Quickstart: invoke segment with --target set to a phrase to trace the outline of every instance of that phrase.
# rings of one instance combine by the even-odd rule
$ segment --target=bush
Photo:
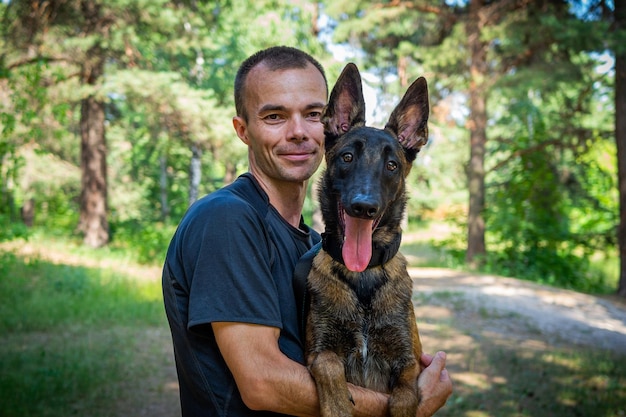
[[[12,222],[8,216],[0,214],[0,242],[3,241],[12,240],[18,238],[22,238],[27,239],[30,234],[28,227],[21,222]]]
[[[141,224],[133,221],[118,223],[111,223],[111,229],[113,240],[112,245],[116,247],[122,247],[127,249],[135,255],[136,261],[145,264],[159,264],[163,262],[169,244],[175,230],[175,226],[171,226],[160,223]]]

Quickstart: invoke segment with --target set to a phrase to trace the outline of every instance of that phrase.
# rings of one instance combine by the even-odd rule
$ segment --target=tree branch
[[[380,3],[373,5],[374,9],[390,8],[401,7],[415,10],[427,13],[431,13],[446,17],[452,15],[446,9],[439,7],[427,4],[411,1],[392,0],[388,3]]]
[[[49,63],[58,62],[65,62],[75,64],[77,63],[76,60],[70,57],[61,55],[59,56],[44,56],[38,55],[36,56],[28,57],[24,57],[13,62],[7,65],[6,68],[9,70],[14,69],[19,67],[36,63],[41,62]]]
[[[539,151],[543,150],[549,146],[554,145],[560,148],[566,149],[567,148],[575,148],[575,145],[571,146],[565,146],[562,140],[558,139],[549,140],[543,141],[533,146],[526,148],[517,150],[512,153],[505,159],[499,162],[495,165],[487,170],[485,172],[490,173],[496,171],[506,165],[515,158],[521,157]],[[507,142],[500,137],[499,142]]]

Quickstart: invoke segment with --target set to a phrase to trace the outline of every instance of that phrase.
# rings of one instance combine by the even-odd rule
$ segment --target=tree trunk
[[[198,198],[200,182],[201,182],[201,151],[196,145],[192,145],[191,148],[192,153],[192,157],[190,163],[190,171],[189,200],[188,202],[190,207]]]
[[[168,199],[167,176],[167,158],[165,154],[163,154],[159,157],[160,169],[160,182],[159,180],[160,188],[161,214],[161,220],[164,221],[169,217],[170,211],[169,203]]]
[[[615,54],[615,134],[617,151],[618,169],[619,207],[620,215],[618,231],[618,242],[620,261],[619,283],[617,292],[621,297],[626,297],[626,47],[618,45]],[[626,5],[621,1],[616,1],[614,10],[615,16],[615,29],[619,31],[626,31]]]
[[[97,101],[93,96],[82,100],[81,107],[81,169],[82,181],[80,205],[80,220],[79,229],[84,235],[84,244],[96,248],[106,245],[109,240],[109,235],[107,217],[106,153],[106,146],[104,132],[104,104]]]
[[[225,185],[232,183],[236,178],[237,168],[236,164],[227,161],[226,163],[225,161],[225,167],[224,184]]]
[[[81,100],[81,118],[80,122],[81,136],[81,175],[80,222],[78,228],[84,235],[84,244],[95,248],[105,246],[109,241],[109,230],[107,216],[107,166],[106,159],[107,153],[105,135],[105,103],[92,93],[87,97]],[[104,71],[104,52],[97,41],[86,53],[81,69],[81,84],[93,87],[99,83]],[[95,2],[83,1],[80,6],[86,23],[83,33],[95,35],[101,31],[101,19],[99,6]]]
[[[31,199],[25,200],[21,208],[21,215],[22,221],[28,228],[32,227],[34,223],[35,211],[35,202],[34,198],[29,198]]]
[[[104,127],[105,112],[103,103],[91,96],[82,100],[81,105],[81,171],[82,179],[81,183],[80,216],[79,230],[84,234],[84,244],[95,248],[105,246],[109,241],[109,233],[107,217],[107,208],[106,147]]]
[[[472,0],[470,4],[470,15],[466,26],[466,30],[471,59],[470,66],[470,85],[469,89],[470,103],[469,129],[470,133],[470,158],[468,169],[469,208],[468,213],[468,233],[466,261],[471,267],[476,267],[479,263],[481,258],[486,254],[485,235],[485,223],[483,215],[485,204],[485,173],[484,164],[486,140],[486,124],[487,120],[486,107],[486,97],[485,84],[487,79],[486,46],[480,39],[481,24],[479,18],[479,13],[483,4],[483,0]]]

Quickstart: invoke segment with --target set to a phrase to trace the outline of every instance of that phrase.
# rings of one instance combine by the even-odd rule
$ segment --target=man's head
[[[249,170],[267,189],[271,188],[278,189],[290,184],[301,188],[317,169],[323,157],[324,147],[324,130],[321,121],[321,116],[327,101],[328,93],[327,83],[323,70],[317,61],[301,51],[286,47],[275,47],[257,53],[244,62],[239,70],[235,84],[235,94],[238,115],[233,118],[233,126],[238,136],[248,147]]]
[[[326,84],[327,82],[325,72],[320,63],[314,58],[308,54],[298,49],[285,46],[275,46],[257,52],[245,60],[241,65],[236,75],[234,86],[234,94],[236,113],[245,120],[248,120],[247,110],[245,107],[245,97],[246,81],[251,70],[260,64],[266,66],[269,70],[274,71],[289,69],[303,69],[312,64],[321,74]]]

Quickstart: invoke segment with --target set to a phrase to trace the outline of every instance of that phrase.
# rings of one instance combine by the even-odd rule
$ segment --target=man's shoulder
[[[202,198],[194,203],[190,209],[197,212],[208,213],[214,214],[220,212],[226,212],[233,215],[248,212],[252,209],[263,216],[267,212],[269,204],[267,197],[259,188],[249,174],[244,174],[234,182]]]

